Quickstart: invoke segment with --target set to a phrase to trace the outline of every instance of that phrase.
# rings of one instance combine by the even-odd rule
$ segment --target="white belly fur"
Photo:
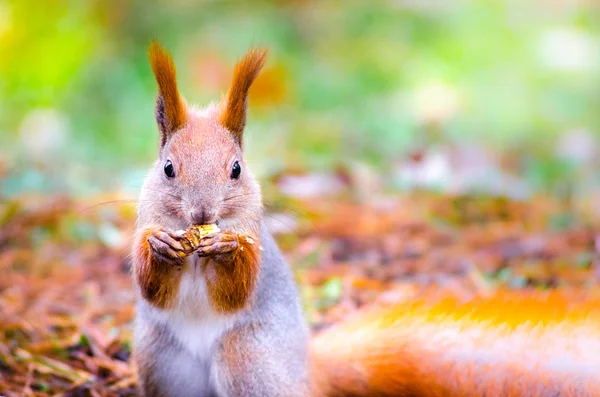
[[[154,320],[167,326],[183,348],[193,356],[201,360],[211,357],[215,342],[226,332],[232,328],[236,319],[236,315],[225,315],[215,312],[211,306],[207,292],[206,276],[201,270],[201,258],[193,257],[188,259],[188,264],[184,268],[177,296],[177,301],[173,308],[166,310],[151,308],[151,314]]]

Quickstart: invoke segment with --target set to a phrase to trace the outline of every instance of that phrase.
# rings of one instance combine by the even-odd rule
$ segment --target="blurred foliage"
[[[153,110],[156,87],[145,57],[149,40],[159,38],[172,52],[178,67],[181,90],[190,101],[204,104],[219,97],[226,90],[233,63],[253,43],[271,47],[269,66],[252,91],[252,113],[248,129],[249,157],[259,175],[291,167],[325,170],[351,161],[363,161],[381,168],[407,156],[413,150],[439,143],[475,141],[496,151],[517,150],[522,158],[534,160],[522,170],[543,186],[565,176],[556,174],[563,164],[554,160],[557,139],[573,130],[586,130],[596,137],[600,135],[600,13],[594,2],[574,1],[461,0],[452,2],[395,0],[353,1],[270,0],[253,1],[165,0],[144,1],[0,0],[0,143],[7,149],[1,153],[15,175],[3,184],[6,192],[30,187],[71,189],[70,180],[93,180],[92,185],[114,184],[122,178],[142,183],[137,171],[154,159],[157,144]]]
[[[356,0],[152,1],[0,0],[0,326],[0,389],[19,395],[45,395],[67,390],[74,395],[131,395],[135,381],[128,365],[133,303],[128,257],[135,219],[135,197],[146,169],[157,155],[157,129],[153,118],[156,87],[146,59],[146,45],[155,37],[171,50],[177,66],[181,90],[190,102],[202,104],[218,99],[226,90],[234,62],[253,43],[271,48],[269,64],[252,89],[246,149],[254,171],[261,177],[267,202],[267,220],[298,279],[307,317],[315,330],[378,300],[412,300],[429,289],[469,296],[504,289],[597,291],[600,280],[600,69],[600,10],[596,1],[518,0]],[[406,187],[419,189],[402,195],[389,191]],[[422,187],[446,190],[441,194],[419,191]],[[558,195],[560,199],[535,194],[537,190]]]

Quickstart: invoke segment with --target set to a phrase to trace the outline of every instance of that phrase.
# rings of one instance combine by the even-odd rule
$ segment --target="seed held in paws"
[[[182,238],[181,242],[186,252],[192,252],[196,250],[199,246],[201,240],[205,237],[212,234],[216,233],[220,231],[219,227],[214,224],[210,224],[208,225],[196,225],[192,226],[185,231]]]

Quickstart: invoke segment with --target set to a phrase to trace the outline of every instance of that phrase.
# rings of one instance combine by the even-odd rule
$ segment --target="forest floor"
[[[427,294],[443,292],[465,297],[494,291],[499,288],[522,289],[561,289],[597,293],[600,280],[600,224],[591,221],[583,214],[577,215],[565,204],[540,196],[522,203],[501,198],[440,195],[429,193],[369,197],[368,204],[355,198],[324,197],[280,202],[269,210],[269,222],[296,276],[308,320],[315,331],[337,322],[365,305],[385,301],[407,301]],[[117,194],[80,201],[63,196],[25,197],[0,202],[0,392],[2,396],[26,396],[65,395],[82,396],[135,395],[135,380],[130,365],[131,329],[134,312],[128,252],[135,218],[135,207]]]

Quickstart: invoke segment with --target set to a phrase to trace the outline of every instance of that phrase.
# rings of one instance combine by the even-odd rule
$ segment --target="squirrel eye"
[[[231,175],[231,179],[238,179],[240,175],[241,171],[241,166],[240,166],[238,161],[235,161],[232,167]]]
[[[165,174],[168,178],[173,178],[175,177],[175,173],[173,165],[171,161],[169,160],[167,160],[164,166],[164,170]]]

